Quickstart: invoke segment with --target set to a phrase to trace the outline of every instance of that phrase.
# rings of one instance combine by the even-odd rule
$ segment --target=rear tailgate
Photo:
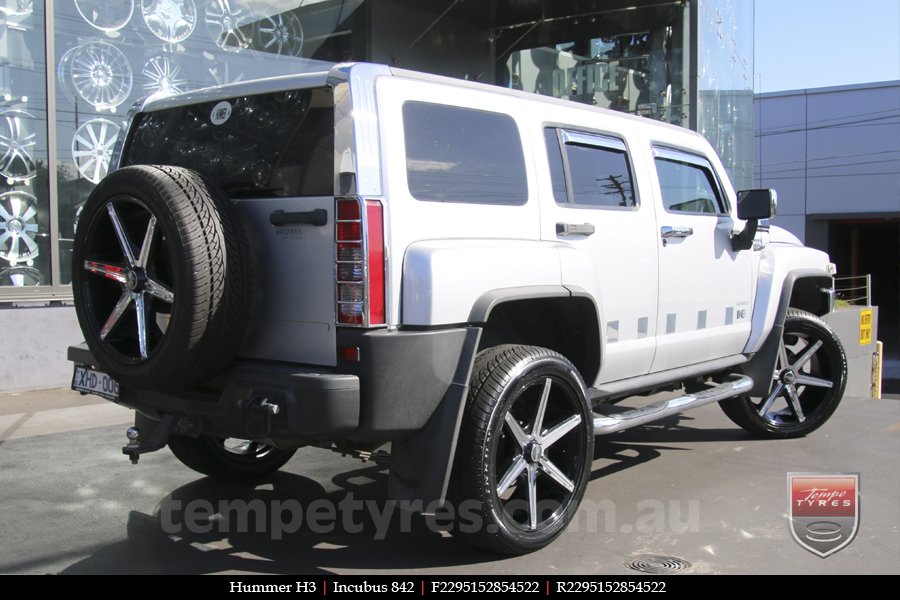
[[[254,309],[248,324],[248,340],[239,353],[244,357],[332,366],[336,364],[335,328],[334,243],[333,197],[303,197],[305,198],[237,200],[236,206],[253,243],[256,295]],[[272,225],[270,216],[277,211],[284,211],[280,216],[310,213],[316,209],[325,210],[328,216],[325,225],[297,224]]]
[[[331,88],[327,86],[265,93],[223,94],[197,102],[190,95],[150,103],[145,112],[139,113],[128,139],[121,164],[168,164],[198,171],[233,200],[247,235],[254,275],[254,308],[246,317],[248,334],[236,354],[241,357],[328,366],[336,365],[335,346],[334,169],[334,102]],[[324,210],[328,218],[317,223],[296,223],[298,214]],[[271,218],[280,211],[283,219]]]

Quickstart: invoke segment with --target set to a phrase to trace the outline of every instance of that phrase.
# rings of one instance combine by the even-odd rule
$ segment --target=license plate
[[[79,366],[75,366],[73,378],[71,386],[73,390],[88,394],[93,394],[116,402],[119,398],[119,383],[108,374],[87,367]]]

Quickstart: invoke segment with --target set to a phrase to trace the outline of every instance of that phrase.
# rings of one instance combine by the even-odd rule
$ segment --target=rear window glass
[[[506,114],[420,102],[406,102],[403,109],[408,184],[410,192],[416,199],[428,201],[492,204],[525,204],[528,194],[525,161],[519,132],[514,120]]]
[[[215,101],[141,114],[129,142],[123,164],[165,164],[193,169],[210,178],[232,197],[281,197],[334,195],[333,171],[334,115],[331,92],[327,89],[307,89],[233,98],[226,101]]]

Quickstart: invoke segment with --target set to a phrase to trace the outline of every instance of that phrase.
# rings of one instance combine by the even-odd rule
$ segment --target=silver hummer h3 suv
[[[123,451],[133,458],[167,445],[186,466],[216,478],[259,478],[281,467],[300,446],[312,445],[366,457],[389,444],[390,497],[469,504],[478,524],[460,537],[497,552],[524,553],[543,547],[561,533],[576,511],[590,477],[595,439],[715,401],[735,423],[758,437],[785,438],[805,435],[822,425],[836,409],[846,382],[846,360],[840,342],[819,317],[832,309],[834,264],[783,230],[759,223],[775,214],[775,194],[767,189],[735,193],[719,159],[704,139],[691,131],[634,116],[495,87],[368,64],[343,64],[326,72],[258,80],[146,101],[133,110],[113,155],[113,171],[96,187],[80,218],[74,252],[73,289],[86,345],[70,348],[75,388],[135,409],[136,420]],[[620,398],[681,389],[680,394],[627,410],[612,406]]]

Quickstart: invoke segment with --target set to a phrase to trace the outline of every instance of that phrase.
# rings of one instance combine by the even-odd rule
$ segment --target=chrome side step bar
[[[726,381],[716,386],[700,392],[654,403],[647,406],[608,416],[595,414],[594,423],[594,435],[604,435],[614,433],[636,427],[701,406],[746,393],[752,389],[754,382],[750,377],[742,375],[730,375]]]

